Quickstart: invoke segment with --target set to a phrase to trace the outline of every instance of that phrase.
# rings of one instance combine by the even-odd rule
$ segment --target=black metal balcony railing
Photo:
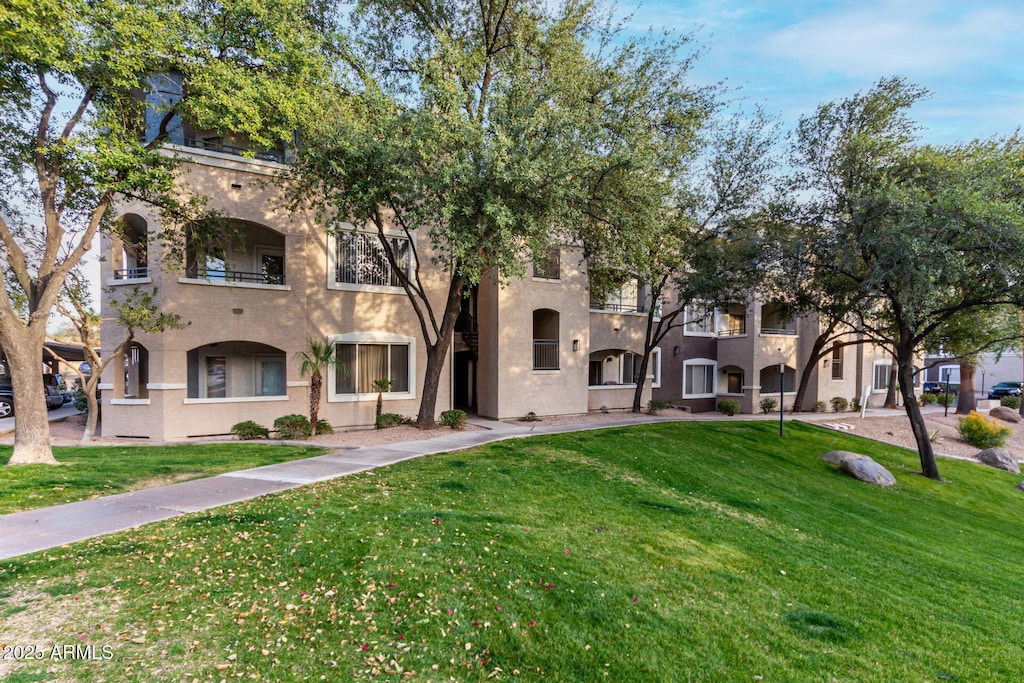
[[[721,337],[725,337],[742,336],[747,334],[746,327],[730,327],[729,328],[719,331],[718,335]]]
[[[779,328],[761,327],[761,335],[773,335],[796,336],[798,331],[794,328]]]
[[[534,364],[533,368],[536,370],[559,370],[558,345],[558,340],[536,339],[533,341],[534,347]]]
[[[136,279],[149,277],[148,268],[149,267],[144,266],[140,267],[123,269],[114,269],[114,280]]]
[[[239,282],[273,285],[284,285],[284,274],[274,274],[258,272],[248,272],[228,270],[194,269],[187,272],[188,278],[203,279],[214,281]]]
[[[228,145],[218,141],[210,140],[200,140],[189,138],[184,138],[184,146],[204,150],[220,152],[237,156],[248,156],[251,154],[257,159],[281,163],[287,163],[284,152],[277,150],[268,150],[254,151],[250,148],[246,148]]]
[[[612,304],[596,302],[591,301],[590,306],[591,310],[600,310],[612,312],[629,312],[646,313],[646,307],[642,304],[616,303]]]

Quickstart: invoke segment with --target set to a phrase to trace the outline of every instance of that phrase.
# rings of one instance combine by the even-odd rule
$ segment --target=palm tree
[[[322,392],[323,376],[322,371],[338,363],[333,345],[325,341],[307,338],[307,345],[305,350],[296,354],[296,359],[300,361],[300,375],[305,376],[310,375],[310,413],[311,435],[316,436],[319,410]],[[346,364],[341,365],[343,373],[347,375],[348,369]]]
[[[382,413],[382,396],[383,392],[388,392],[392,389],[393,381],[390,379],[378,379],[373,381],[373,388],[378,389],[378,394],[376,408],[376,420],[379,421]]]

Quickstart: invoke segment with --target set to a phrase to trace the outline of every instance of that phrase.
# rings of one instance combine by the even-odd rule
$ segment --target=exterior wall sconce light
[[[674,346],[673,350],[673,354],[674,356],[678,356],[680,352],[680,346],[676,345],[678,346]]]
[[[232,311],[233,314],[238,315],[243,314],[244,310],[241,308],[233,308]]]
[[[580,340],[578,339],[573,339],[572,346],[573,351],[575,352],[579,350],[580,346]]]
[[[825,367],[829,367],[830,361],[829,359],[825,359],[823,363],[824,368]]]

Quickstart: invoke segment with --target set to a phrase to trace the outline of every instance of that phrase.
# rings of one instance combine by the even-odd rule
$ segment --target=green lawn
[[[755,681],[1024,681],[1024,493],[1014,488],[1021,477],[967,463],[942,460],[943,484],[918,476],[916,454],[795,423],[781,440],[770,422],[666,423],[510,441],[473,450],[425,458],[0,564],[1,642],[111,645],[110,661],[25,663],[12,680],[37,680],[44,670],[76,680],[296,680]],[[818,458],[837,446],[868,453],[894,471],[900,485],[884,489],[852,481]]]
[[[34,465],[4,468],[13,450],[8,446],[0,446],[0,514],[76,501],[164,484],[210,476],[225,472],[309,457],[326,453],[322,448],[226,443],[209,445],[148,447],[142,446],[53,448],[54,454],[62,466]]]

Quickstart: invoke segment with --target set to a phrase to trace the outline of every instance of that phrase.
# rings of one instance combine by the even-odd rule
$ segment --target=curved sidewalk
[[[183,515],[388,465],[420,456],[461,450],[505,439],[670,421],[707,421],[724,418],[710,414],[702,414],[698,417],[687,413],[661,417],[639,416],[597,423],[545,426],[542,422],[513,424],[483,419],[471,420],[482,430],[463,432],[456,431],[421,441],[335,450],[324,455],[227,473],[206,478],[0,516],[0,560],[7,559]],[[826,422],[831,414],[804,414],[797,418],[787,417],[787,422],[794,419]],[[774,416],[743,415],[742,419],[778,419]]]
[[[541,422],[519,425],[487,420],[472,420],[481,430],[450,433],[420,441],[336,450],[324,455],[227,473],[206,478],[0,516],[0,560],[7,559],[187,514],[388,465],[424,455],[455,451],[510,438],[675,420],[675,418],[632,417],[628,419],[592,425],[568,425],[545,427]]]

